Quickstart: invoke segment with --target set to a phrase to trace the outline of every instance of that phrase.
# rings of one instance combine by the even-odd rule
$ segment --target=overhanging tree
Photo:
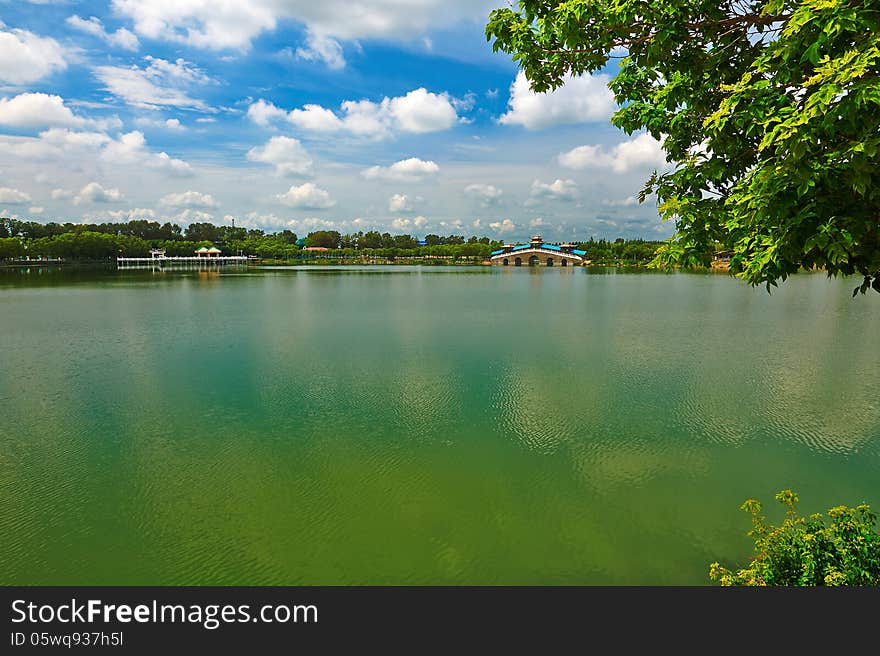
[[[603,70],[611,59],[619,58],[617,74],[610,85],[620,107],[611,122],[630,134],[643,129],[662,142],[670,167],[650,177],[639,199],[656,194],[662,218],[675,221],[677,233],[659,252],[656,265],[707,265],[715,249],[732,250],[731,271],[753,284],[775,285],[802,268],[824,268],[830,275],[858,273],[865,278],[856,291],[880,290],[880,5],[876,0],[654,0],[521,0],[515,7],[493,10],[485,32],[494,49],[510,53],[525,73],[535,91],[544,92],[563,85],[567,76]]]

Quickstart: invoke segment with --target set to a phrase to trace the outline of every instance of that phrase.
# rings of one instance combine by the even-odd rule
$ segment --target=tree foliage
[[[662,142],[670,166],[649,178],[640,199],[656,193],[662,218],[675,221],[677,234],[661,249],[655,262],[661,265],[706,265],[717,247],[733,251],[730,270],[753,284],[775,285],[802,268],[824,268],[830,275],[858,273],[865,278],[857,291],[880,290],[880,7],[875,0],[643,0],[521,0],[515,7],[493,10],[485,31],[494,48],[511,54],[538,93],[564,85],[566,75],[599,71],[620,54],[618,70],[610,85],[620,107],[611,122],[629,133],[643,129]]]
[[[717,562],[710,565],[710,577],[725,586],[807,586],[830,585],[873,586],[880,585],[880,535],[875,528],[877,517],[865,503],[856,507],[838,506],[827,511],[830,524],[820,512],[803,518],[796,510],[798,496],[790,490],[783,490],[775,498],[787,508],[786,518],[779,526],[769,525],[761,514],[762,506],[757,500],[747,500],[741,508],[752,516],[753,527],[749,534],[754,540],[756,555],[746,568],[734,571],[724,568]]]

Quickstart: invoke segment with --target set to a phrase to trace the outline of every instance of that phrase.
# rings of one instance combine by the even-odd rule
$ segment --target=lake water
[[[0,271],[0,516],[1,584],[705,584],[710,561],[742,565],[750,555],[749,518],[737,509],[746,497],[759,497],[779,519],[772,495],[781,488],[795,488],[807,513],[865,501],[880,509],[880,296],[850,298],[855,281],[800,274],[771,295],[724,275],[614,273],[610,271],[416,267],[228,270],[201,273]]]

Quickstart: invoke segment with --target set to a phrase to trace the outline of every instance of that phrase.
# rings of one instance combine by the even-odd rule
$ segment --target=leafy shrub
[[[786,517],[780,526],[769,525],[761,514],[761,503],[750,498],[740,507],[752,516],[753,527],[749,534],[755,540],[756,554],[746,569],[732,571],[715,562],[710,567],[710,578],[726,586],[880,586],[880,535],[875,528],[877,516],[868,505],[862,504],[854,508],[840,506],[829,509],[827,519],[820,512],[803,518],[796,510],[798,495],[790,490],[782,490],[775,498],[787,508]]]

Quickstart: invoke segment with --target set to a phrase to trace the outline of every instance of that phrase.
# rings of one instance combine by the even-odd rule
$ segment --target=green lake
[[[0,270],[0,584],[708,584],[708,563],[744,564],[751,551],[748,516],[737,508],[749,496],[762,499],[772,520],[781,517],[771,497],[782,487],[798,490],[804,512],[865,501],[880,509],[880,296],[850,298],[857,281],[799,274],[769,295],[725,275],[622,273],[611,270],[400,266],[374,267],[228,269],[206,272]]]

